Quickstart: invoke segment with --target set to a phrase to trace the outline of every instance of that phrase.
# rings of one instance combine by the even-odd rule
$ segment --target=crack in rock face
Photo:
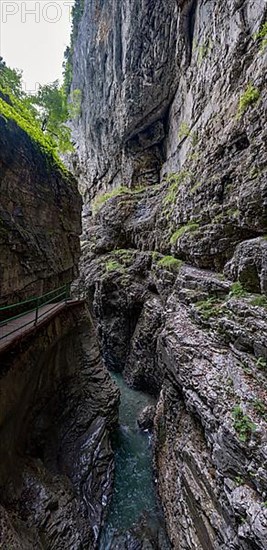
[[[267,418],[266,369],[267,352],[266,299],[266,85],[266,50],[256,36],[266,20],[266,3],[252,2],[198,2],[125,2],[103,2],[94,18],[92,3],[86,2],[74,48],[74,86],[84,91],[81,113],[74,125],[78,156],[81,164],[80,185],[84,198],[82,249],[79,278],[74,285],[92,304],[103,359],[108,369],[120,371],[130,387],[151,392],[158,400],[153,423],[154,469],[170,542],[176,550],[248,550],[265,550],[267,533],[266,422]],[[112,27],[107,24],[107,10],[117,23]],[[81,61],[84,54],[90,66],[89,72]],[[127,547],[127,534],[117,544]],[[258,100],[251,99],[251,89]]]
[[[107,367],[121,372],[130,387],[151,392],[159,400],[153,421],[154,461],[158,491],[164,511],[167,531],[172,545],[176,550],[199,549],[265,550],[267,536],[266,481],[266,362],[267,358],[266,293],[266,101],[266,51],[263,33],[267,14],[265,1],[223,1],[131,2],[105,1],[97,6],[88,0],[78,27],[74,45],[73,86],[82,90],[81,112],[73,125],[80,165],[80,188],[84,197],[82,254],[76,287],[92,304],[103,358]]]
[[[85,298],[93,319],[92,323],[82,317],[62,318],[43,331],[30,350],[22,346],[20,361],[10,356],[0,386],[4,401],[1,423],[2,456],[0,472],[1,490],[0,522],[8,548],[27,550],[31,548],[81,549],[99,547],[99,535],[111,497],[114,466],[110,435],[118,419],[118,392],[106,370],[118,371],[131,388],[150,393],[156,401],[155,409],[144,412],[138,422],[153,433],[153,468],[170,544],[176,550],[265,550],[267,537],[267,392],[266,388],[267,364],[267,216],[266,33],[267,1],[251,0],[123,0],[85,0],[75,5],[71,54],[72,90],[80,90],[81,108],[71,125],[76,146],[75,166],[83,199],[80,273],[73,285],[73,296]],[[35,289],[44,281],[48,288],[77,274],[80,201],[73,180],[68,187],[56,174],[50,174],[48,196],[44,158],[37,158],[26,139],[1,119],[3,142],[0,167],[4,187],[0,233],[4,261],[12,266],[12,276],[0,273],[5,295]],[[164,548],[165,535],[155,535],[144,513],[138,525],[112,537],[111,549]],[[24,178],[29,192],[35,178],[34,199],[45,217],[44,229],[23,221],[23,211],[34,222],[32,204],[18,200],[20,176]],[[11,134],[18,156],[5,146]],[[56,234],[48,241],[46,232],[55,226]],[[19,260],[27,250],[25,262]]]

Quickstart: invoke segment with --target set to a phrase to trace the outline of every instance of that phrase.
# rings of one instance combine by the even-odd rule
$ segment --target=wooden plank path
[[[38,318],[36,323],[36,310],[26,314],[17,319],[9,321],[0,328],[0,353],[11,347],[19,340],[20,340],[34,331],[44,323],[53,318],[60,312],[69,306],[76,305],[83,303],[83,300],[69,300],[66,302],[61,302],[57,304],[41,306],[38,311]]]

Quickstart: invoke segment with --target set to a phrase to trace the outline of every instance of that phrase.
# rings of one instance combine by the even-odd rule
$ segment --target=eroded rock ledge
[[[1,376],[0,385],[1,399],[0,422],[1,443],[0,450],[0,523],[1,529],[0,546],[14,550],[22,550],[50,548],[64,549],[96,548],[99,532],[110,496],[113,478],[113,455],[110,442],[110,433],[116,424],[118,411],[118,392],[102,364],[94,331],[88,314],[79,305],[74,310],[61,313],[38,333],[34,340],[30,337],[20,345],[20,352],[1,357]]]
[[[266,288],[267,259],[266,176],[266,49],[259,34],[267,15],[266,3],[256,0],[215,2],[211,1],[123,2],[106,0],[99,5],[87,0],[74,45],[74,87],[82,90],[82,107],[74,129],[81,168],[80,181],[85,200],[82,245],[81,277],[77,285],[93,304],[103,356],[108,367],[122,371],[129,384],[152,392],[159,397],[155,421],[155,466],[170,539],[176,550],[203,549],[264,550],[267,533],[266,486],[266,367],[267,363]]]
[[[132,227],[134,232],[140,230],[135,213],[135,227],[129,215],[129,203],[140,204],[147,192],[144,190],[134,197],[127,194],[108,200],[87,226],[82,246],[81,276],[76,288],[93,303],[103,358],[108,368],[122,371],[130,386],[152,392],[159,397],[154,426],[155,450],[155,465],[160,497],[164,508],[168,532],[175,549],[203,548],[264,549],[267,524],[266,495],[266,432],[267,410],[266,377],[267,352],[266,297],[262,294],[252,293],[238,282],[234,283],[223,274],[194,267],[170,255],[166,256],[154,251],[142,251],[132,248],[118,248],[127,243],[127,228]],[[159,192],[151,190],[149,196],[155,199]],[[257,248],[261,240],[256,239]]]

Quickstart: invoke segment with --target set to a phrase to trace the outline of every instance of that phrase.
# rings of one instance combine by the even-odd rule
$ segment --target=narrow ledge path
[[[39,307],[37,322],[36,319],[36,311],[29,312],[19,318],[9,321],[0,328],[0,354],[10,348],[12,348],[17,342],[35,331],[43,325],[43,324],[57,316],[60,312],[66,308],[77,305],[82,304],[84,300],[68,300],[70,301],[57,303],[52,309],[50,304]]]

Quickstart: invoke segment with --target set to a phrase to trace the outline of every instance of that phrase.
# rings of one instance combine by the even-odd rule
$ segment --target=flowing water
[[[114,437],[115,463],[115,481],[114,492],[107,519],[100,541],[100,550],[111,550],[116,547],[114,540],[123,540],[123,537],[129,538],[129,528],[130,533],[141,527],[150,540],[165,540],[162,516],[157,499],[153,479],[151,437],[149,433],[140,431],[137,425],[137,418],[145,406],[156,403],[154,398],[142,392],[130,389],[125,383],[121,375],[112,373],[112,378],[119,387],[121,394],[121,398],[119,418],[120,425]],[[163,541],[160,546],[155,542],[152,548],[169,548]],[[122,539],[118,539],[118,535],[122,535]]]

